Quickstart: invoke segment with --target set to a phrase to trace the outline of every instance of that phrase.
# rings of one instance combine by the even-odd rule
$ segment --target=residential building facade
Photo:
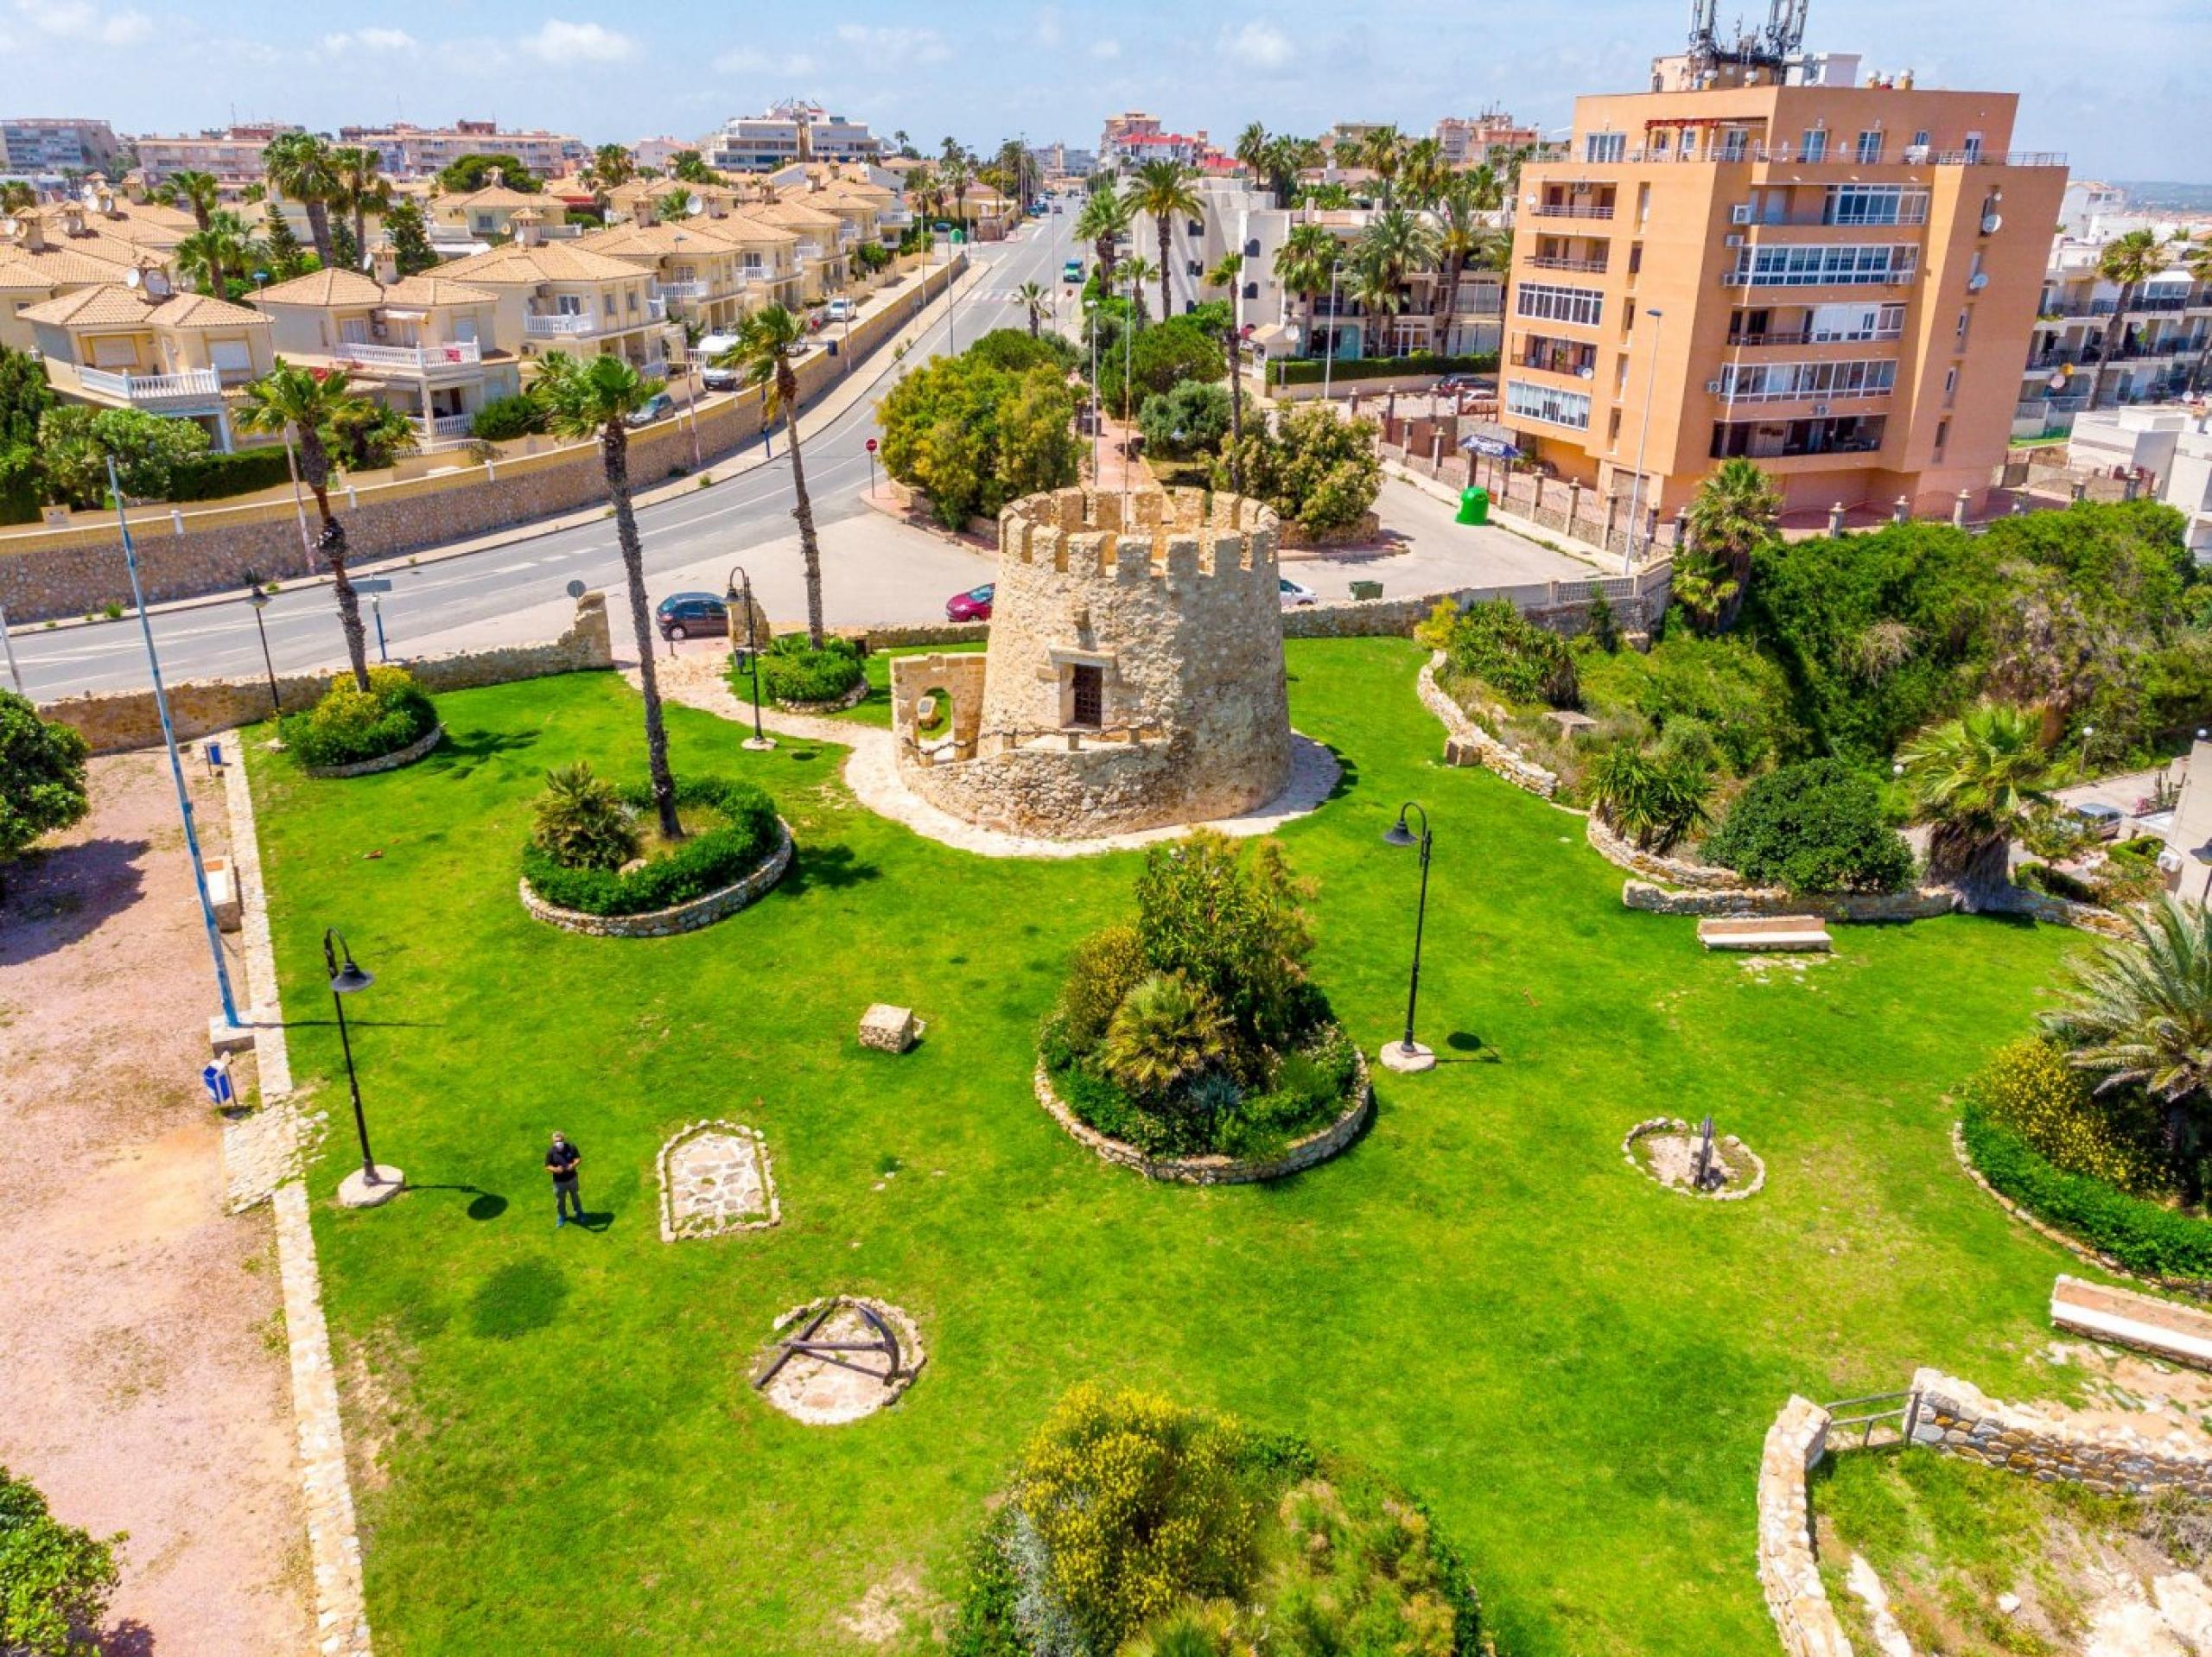
[[[2013,94],[1783,82],[1784,74],[1755,68],[1748,74],[1688,79],[1683,89],[1578,98],[1569,158],[1529,164],[1520,178],[1501,389],[1503,417],[1526,453],[1562,475],[1670,516],[1721,459],[1749,457],[1774,476],[1789,510],[1907,501],[1918,511],[1947,510],[1961,490],[1981,498],[2005,452],[2019,387],[2017,354],[2036,314],[2049,239],[2066,180],[2063,156],[2009,154],[2017,102]]]
[[[1487,108],[1472,117],[1447,117],[1439,121],[1432,130],[1446,164],[1455,168],[1469,168],[1479,165],[1501,166],[1515,151],[1533,149],[1542,141],[1538,130],[1516,123],[1509,113],[1494,108]]]
[[[113,179],[121,148],[110,124],[105,120],[41,117],[0,118],[0,171],[30,175],[99,172]]]
[[[2169,405],[2084,411],[2074,421],[2069,445],[2069,462],[2076,470],[2109,474],[2143,474],[2151,496],[2179,511],[2186,519],[2185,539],[2200,563],[2212,563],[2212,420],[2202,405],[2188,408]]]
[[[2212,284],[2196,280],[2183,262],[2190,250],[2186,243],[2163,243],[2171,263],[2128,291],[2101,272],[2107,239],[2082,240],[2063,234],[2054,239],[2035,315],[2015,413],[2015,435],[2030,436],[2065,432],[2084,411],[2166,401],[2199,390],[2207,384],[2206,359],[2212,351]]]
[[[463,120],[444,128],[427,128],[400,122],[384,127],[344,126],[339,129],[340,143],[376,150],[385,175],[397,180],[429,178],[467,155],[512,155],[537,179],[555,177],[578,168],[590,159],[590,151],[576,136],[538,130],[504,130],[493,121]]]
[[[137,141],[139,168],[148,186],[156,185],[185,170],[212,174],[226,189],[235,190],[263,181],[267,145],[283,133],[302,130],[296,124],[258,124],[173,137],[143,136]]]
[[[796,161],[871,161],[881,153],[882,144],[864,123],[854,122],[818,105],[793,101],[774,105],[763,115],[732,117],[706,140],[708,164],[721,171],[749,173],[772,172]]]

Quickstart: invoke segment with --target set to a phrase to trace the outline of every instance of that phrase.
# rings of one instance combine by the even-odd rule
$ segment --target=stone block
[[[918,1038],[923,1027],[911,1009],[880,1003],[871,1005],[863,1014],[858,1025],[858,1039],[862,1046],[894,1054],[903,1053],[910,1050]]]
[[[219,930],[228,934],[238,931],[243,924],[242,907],[236,878],[226,858],[211,858],[204,860],[203,868],[209,900]]]

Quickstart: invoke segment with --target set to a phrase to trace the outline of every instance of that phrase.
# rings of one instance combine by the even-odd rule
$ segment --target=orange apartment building
[[[2013,94],[1916,89],[1910,76],[1854,86],[1856,59],[1703,67],[1677,58],[1656,62],[1652,92],[1578,98],[1568,159],[1527,166],[1516,208],[1501,397],[1502,418],[1524,451],[1620,505],[1639,498],[1646,525],[1674,514],[1722,457],[1750,456],[1775,479],[1792,511],[1910,504],[1917,514],[1948,513],[1962,488],[1980,502],[2005,453],[2066,174],[2062,156],[2009,154],[2017,101]],[[1837,75],[1847,84],[1778,84]]]

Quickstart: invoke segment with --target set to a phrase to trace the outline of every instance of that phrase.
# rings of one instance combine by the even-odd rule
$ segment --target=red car
[[[946,602],[945,610],[948,620],[953,622],[987,621],[991,619],[995,584],[987,584],[955,595]]]

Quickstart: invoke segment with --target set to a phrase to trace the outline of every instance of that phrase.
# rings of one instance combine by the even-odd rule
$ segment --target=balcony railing
[[[117,398],[136,408],[150,409],[188,403],[206,403],[219,401],[222,392],[220,375],[213,369],[162,375],[141,375],[80,366],[77,371],[80,387],[86,392]]]
[[[1613,204],[1556,203],[1540,202],[1530,210],[1533,217],[1611,220],[1615,215],[1615,207]]]
[[[648,295],[645,306],[646,314],[649,319],[654,321],[665,321],[667,310],[666,301],[663,295]]]
[[[1738,406],[1746,403],[1847,401],[1885,397],[1893,395],[1894,384],[1810,390],[1799,388],[1731,390],[1724,384],[1722,390],[1716,394],[1723,402]]]
[[[461,340],[428,346],[402,346],[342,340],[331,353],[335,358],[369,367],[390,367],[423,372],[432,370],[481,364],[480,346],[476,340]]]
[[[1738,144],[1719,143],[1688,149],[1640,148],[1627,150],[1615,161],[1637,163],[1738,164],[1747,162],[1854,165],[1892,164],[1954,166],[2000,166],[2019,168],[2063,168],[2069,163],[2065,152],[1937,150],[1913,145],[1897,151],[1885,148],[1863,158],[1853,143],[1831,145],[1809,154],[1800,145],[1747,143]]]
[[[663,281],[660,284],[662,298],[683,301],[694,301],[708,298],[711,285],[705,281],[695,280],[681,281]]]
[[[569,338],[588,336],[599,331],[595,319],[588,313],[529,314],[524,320],[524,329],[526,336],[550,338]]]
[[[1846,333],[1807,330],[1764,332],[1730,335],[1727,342],[1730,347],[1748,347],[1862,343],[1897,340],[1902,337],[1902,330],[1894,328]]]
[[[1609,259],[1603,257],[1580,257],[1535,255],[1526,261],[1531,268],[1599,274],[1604,274],[1609,268]]]
[[[796,251],[798,259],[806,262],[818,261],[823,257],[821,244],[810,240],[801,240],[797,244]]]
[[[429,443],[448,442],[465,438],[470,435],[474,416],[467,414],[435,416],[427,420],[420,416],[409,416],[409,422],[419,441]]]

